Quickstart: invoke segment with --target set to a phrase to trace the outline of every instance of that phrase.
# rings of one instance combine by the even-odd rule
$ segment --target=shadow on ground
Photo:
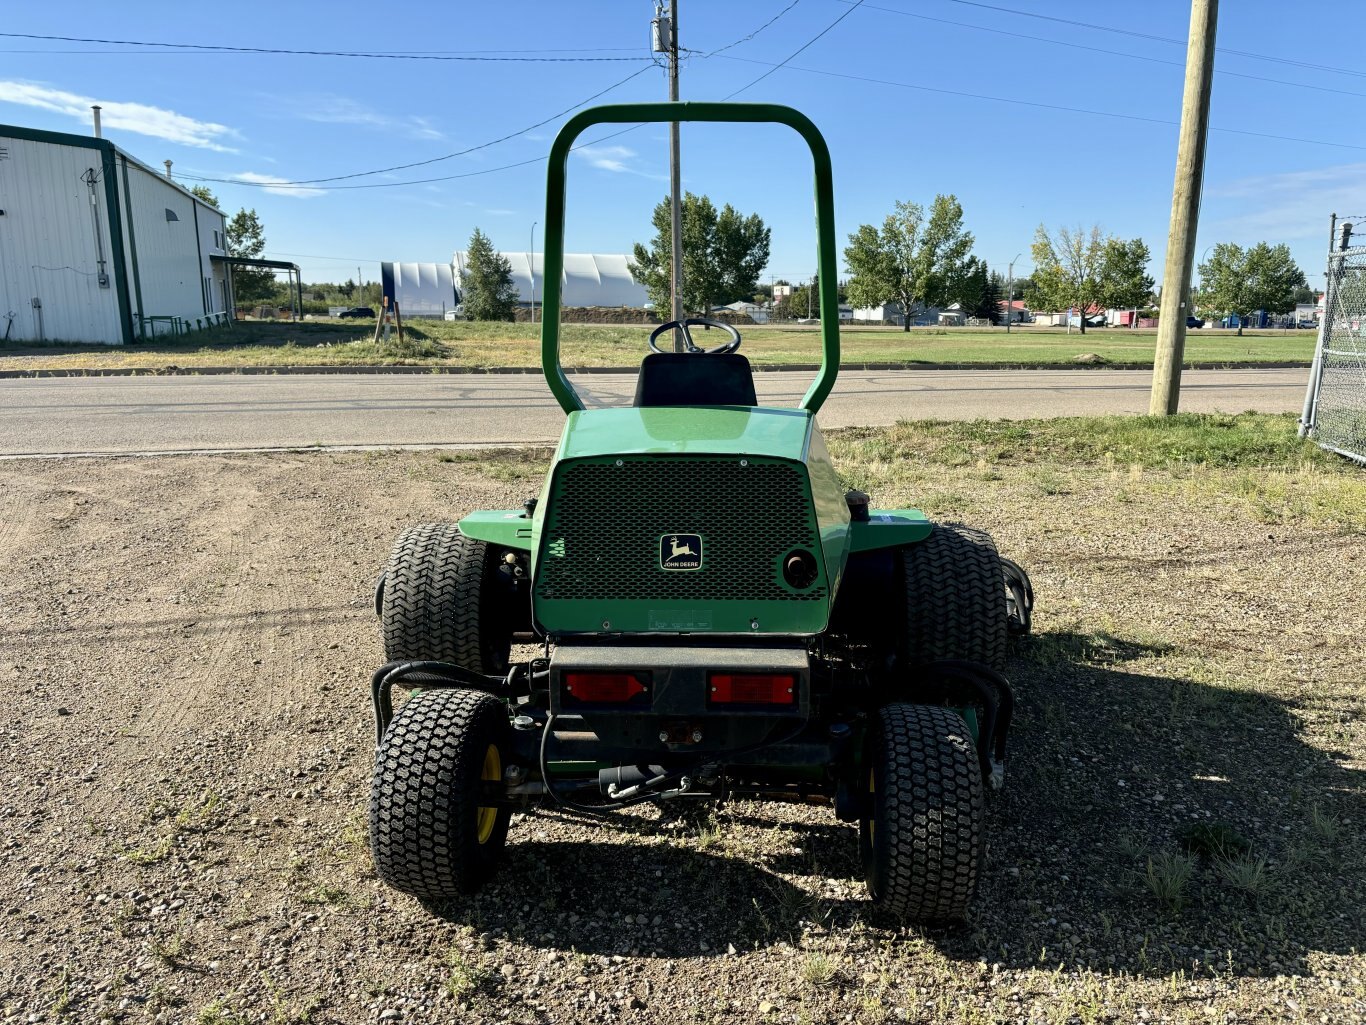
[[[967,962],[998,962],[1015,968],[1058,967],[1161,977],[1180,969],[1240,975],[1305,974],[1311,952],[1350,953],[1366,946],[1358,881],[1366,876],[1366,823],[1360,816],[1361,774],[1300,740],[1295,702],[1122,668],[1170,652],[1107,636],[1052,633],[1028,640],[1011,670],[1019,696],[1006,789],[988,807],[989,852],[973,914],[963,927],[929,936],[946,957]],[[445,917],[541,947],[611,955],[705,956],[797,939],[805,928],[878,927],[859,885],[855,832],[848,826],[779,823],[747,804],[719,814],[717,853],[676,842],[677,828],[642,818],[604,824],[601,829],[635,832],[635,842],[514,842],[497,880],[471,903],[446,910]],[[1207,853],[1186,854],[1182,837],[1199,824],[1250,845],[1245,876],[1236,877]],[[726,832],[778,827],[795,841],[784,850],[722,854]],[[1191,878],[1165,901],[1154,889],[1183,857],[1191,862]],[[777,873],[846,881],[836,897],[813,885],[798,886]]]

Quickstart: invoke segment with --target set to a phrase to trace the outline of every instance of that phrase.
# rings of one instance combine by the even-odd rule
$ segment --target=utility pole
[[[678,122],[670,122],[671,245],[671,320],[683,320],[682,289],[682,257],[680,127]],[[670,0],[668,14],[657,0],[655,14],[653,48],[655,52],[666,52],[668,56],[669,99],[673,102],[679,101],[678,62],[678,0]],[[684,340],[681,330],[675,330],[675,352],[684,352]]]
[[[1179,406],[1180,381],[1193,262],[1204,169],[1219,0],[1192,0],[1182,115],[1172,201],[1172,209],[1162,288],[1159,327],[1149,413],[1155,416],[1176,414]]]
[[[1016,257],[1011,260],[1008,265],[1008,278],[1006,296],[1006,326],[1007,334],[1009,334],[1013,317],[1013,265],[1015,261],[1019,259],[1022,254],[1017,253]]]

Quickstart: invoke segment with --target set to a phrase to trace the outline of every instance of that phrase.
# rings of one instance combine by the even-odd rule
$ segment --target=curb
[[[0,379],[201,376],[394,375],[542,375],[540,367],[469,367],[433,365],[265,366],[216,366],[182,367],[172,365],[158,368],[37,368],[17,370],[0,370]],[[841,371],[1063,371],[1114,370],[1152,372],[1153,364],[1078,363],[1068,364],[886,362],[841,364]],[[1201,361],[1182,364],[1182,370],[1225,370],[1310,369],[1310,361],[1218,362]],[[756,364],[751,367],[756,372],[819,372],[820,364]],[[564,368],[567,375],[636,374],[638,369],[627,367]]]

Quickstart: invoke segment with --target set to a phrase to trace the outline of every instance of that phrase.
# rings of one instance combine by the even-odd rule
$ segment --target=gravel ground
[[[1035,637],[1017,651],[1009,672],[1021,695],[1006,789],[989,808],[990,849],[975,912],[962,930],[922,933],[871,920],[858,876],[854,833],[824,807],[743,803],[679,820],[644,811],[606,827],[543,810],[515,817],[505,872],[478,897],[435,916],[375,881],[363,836],[372,740],[366,677],[381,656],[369,590],[393,538],[409,523],[518,504],[535,489],[535,466],[409,452],[31,462],[0,465],[0,677],[15,711],[3,728],[0,889],[0,1021],[9,1022],[732,1022],[1354,1022],[1366,1019],[1364,855],[1361,596],[1366,590],[1362,536],[1311,512],[1321,473],[1248,482],[1246,473],[1069,467],[921,471],[913,484],[933,513],[966,514],[1032,571],[1039,598]],[[1181,839],[1194,825],[1251,847],[1235,860],[1184,855]],[[913,497],[904,481],[875,497],[889,506]]]

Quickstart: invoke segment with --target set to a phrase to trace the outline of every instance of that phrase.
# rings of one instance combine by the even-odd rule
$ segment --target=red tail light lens
[[[566,672],[563,679],[565,694],[574,701],[584,703],[619,704],[629,703],[648,693],[648,687],[635,673]]]
[[[709,703],[716,704],[790,705],[797,703],[797,677],[793,674],[756,674],[714,673],[709,676]]]

